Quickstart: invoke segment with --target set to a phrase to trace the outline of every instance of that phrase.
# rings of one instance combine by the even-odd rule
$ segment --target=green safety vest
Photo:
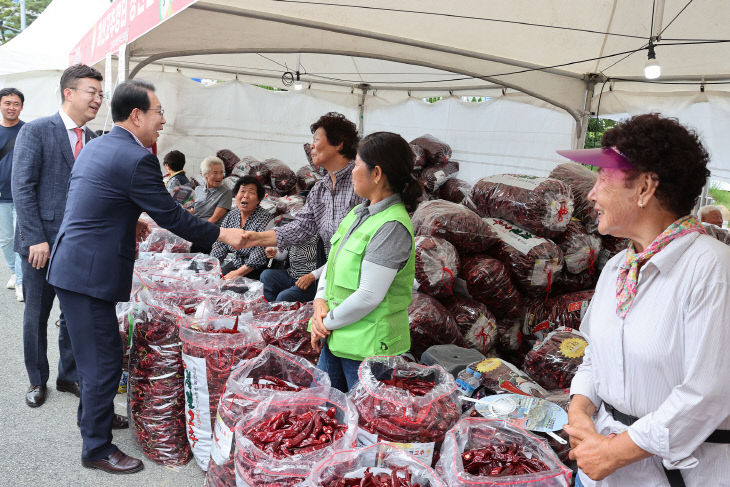
[[[411,252],[405,266],[398,271],[383,300],[378,306],[361,320],[332,331],[328,338],[328,347],[335,356],[359,361],[374,355],[397,355],[410,350],[410,333],[407,309],[412,299],[412,291],[415,274],[415,258],[412,223],[403,203],[396,203],[388,208],[369,217],[359,226],[345,242],[341,250],[339,248],[342,240],[357,218],[354,209],[343,219],[332,239],[326,275],[326,300],[331,311],[359,288],[362,261],[368,244],[377,231],[388,221],[397,221],[404,225],[411,236]]]

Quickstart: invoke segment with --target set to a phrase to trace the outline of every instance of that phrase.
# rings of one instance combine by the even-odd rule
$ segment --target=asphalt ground
[[[119,486],[168,486],[172,487],[203,486],[204,474],[193,461],[182,467],[170,468],[160,466],[146,458],[134,439],[131,430],[114,430],[114,443],[127,454],[143,460],[145,467],[143,471],[128,475],[114,475],[81,467],[81,437],[76,424],[77,398],[71,394],[56,392],[55,385],[58,356],[58,329],[54,324],[59,315],[57,299],[48,324],[48,354],[50,369],[47,400],[41,407],[33,409],[25,405],[25,394],[29,385],[23,359],[22,324],[24,305],[16,300],[14,291],[4,288],[10,274],[4,260],[0,258],[0,486],[14,487]],[[116,412],[126,416],[126,395],[117,395],[115,399]]]

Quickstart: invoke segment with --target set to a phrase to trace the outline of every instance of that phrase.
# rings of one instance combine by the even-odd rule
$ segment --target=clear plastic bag
[[[313,314],[313,303],[296,304],[292,303],[261,303],[252,309],[253,315],[251,323],[258,328],[261,332],[267,345],[274,345],[286,351],[305,358],[314,364],[320,355],[311,346],[310,334],[307,330],[309,321]]]
[[[467,205],[482,216],[504,219],[541,237],[555,238],[564,232],[573,215],[573,203],[569,187],[560,180],[523,175],[505,174],[482,178],[474,185]]]
[[[322,179],[322,175],[318,171],[314,170],[311,166],[303,166],[296,171],[297,181],[297,189],[300,191],[309,191],[318,181]]]
[[[599,236],[593,234],[589,234],[585,229],[578,221],[574,219],[569,224],[557,243],[563,253],[565,268],[566,271],[573,274],[578,274],[582,272],[596,273],[596,264],[601,248],[601,240]]]
[[[516,318],[520,316],[520,309],[521,295],[514,284],[507,268],[502,262],[487,255],[474,255],[461,258],[459,277],[465,280],[469,294],[474,298],[486,304],[489,310],[499,319],[510,317]]]
[[[449,487],[494,486],[507,487],[530,486],[553,487],[570,487],[572,474],[570,469],[560,462],[545,441],[525,430],[496,419],[465,418],[447,433],[437,470]],[[480,475],[479,465],[480,453],[484,454],[484,464],[494,468],[491,475]],[[499,467],[506,463],[497,459],[506,457],[516,463],[516,467]],[[519,470],[523,464],[532,473],[509,474]]]
[[[450,158],[452,154],[452,150],[450,146],[429,134],[425,134],[411,141],[409,144],[419,146],[424,150],[425,156],[428,162],[427,165],[433,165],[447,162]]]
[[[460,252],[469,253],[484,252],[497,242],[497,237],[484,221],[475,213],[464,206],[444,200],[433,200],[420,203],[412,217],[415,234],[418,235],[439,237],[451,242]]]
[[[516,282],[523,292],[535,294],[545,291],[548,295],[553,281],[563,269],[563,255],[561,249],[552,241],[535,235],[504,220],[493,218],[485,218],[486,222],[498,237],[499,241],[492,251],[510,270]]]
[[[252,167],[260,165],[262,162],[251,156],[244,156],[234,167],[231,174],[233,176],[239,178],[249,175]]]
[[[220,158],[224,162],[225,170],[225,175],[230,176],[235,166],[240,162],[240,158],[234,153],[228,149],[223,149],[216,152],[216,157]]]
[[[331,456],[334,452],[354,447],[357,434],[357,411],[351,401],[339,390],[328,387],[310,389],[293,394],[287,393],[274,393],[251,413],[244,414],[236,427],[235,438],[236,444],[235,461],[237,485],[247,485],[252,487],[277,485],[283,487],[293,486],[301,482],[310,474],[317,463]],[[304,416],[309,413],[316,417],[320,412],[334,418],[343,429],[332,427],[328,430],[322,427],[323,422]],[[291,436],[278,433],[266,438],[255,432],[264,430],[266,421],[273,430],[281,431],[287,427],[291,432]],[[291,418],[297,421],[288,427]],[[306,442],[309,446],[299,447]],[[312,435],[316,428],[317,436]]]
[[[361,479],[374,475],[383,487],[411,487],[417,485],[421,487],[446,487],[433,469],[402,450],[386,443],[378,443],[363,448],[341,451],[336,453],[316,466],[302,487],[346,487],[363,485]],[[394,475],[398,480],[393,480]]]
[[[454,284],[459,270],[459,258],[456,248],[446,240],[437,237],[427,236],[416,236],[415,241],[415,277],[419,285],[419,290],[435,297],[446,297],[454,294]]]
[[[455,320],[462,334],[467,345],[472,348],[479,350],[482,354],[487,355],[495,344],[497,332],[497,325],[495,317],[488,309],[486,305],[474,299],[463,296],[457,295],[446,299],[443,303],[447,310]]]
[[[627,248],[630,243],[630,239],[619,238],[608,235],[601,235],[602,244],[598,259],[597,269],[601,271],[607,262],[614,256]]]
[[[420,174],[419,178],[427,192],[432,194],[436,193],[447,180],[458,175],[459,171],[459,165],[458,161],[449,160],[449,161],[432,165],[422,170]]]
[[[418,360],[425,350],[434,345],[453,344],[462,347],[466,345],[457,324],[442,304],[432,297],[424,293],[414,292],[408,310],[411,346],[410,350]]]
[[[209,466],[206,476],[205,487],[226,487],[235,485],[235,477],[233,437],[236,425],[244,415],[250,413],[262,402],[271,397],[274,390],[280,393],[288,390],[292,393],[312,387],[329,387],[330,381],[327,373],[316,368],[307,360],[284,351],[269,344],[257,357],[244,361],[230,375],[219,401],[213,437]]]
[[[264,347],[263,338],[258,329],[241,321],[236,317],[220,317],[202,319],[188,317],[181,320],[179,332],[182,343],[182,358],[185,369],[185,416],[188,427],[187,436],[195,459],[201,470],[207,470],[218,403],[231,371],[243,361],[257,356]]]
[[[481,375],[480,381],[483,386],[494,393],[511,393],[529,395],[542,398],[548,394],[546,390],[529,377],[526,373],[516,367],[510,362],[497,358],[489,358],[469,365],[470,368],[480,373]]]
[[[578,219],[581,222],[588,232],[592,233],[597,230],[598,222],[598,215],[594,208],[594,203],[588,200],[588,194],[595,184],[597,177],[597,173],[587,168],[580,164],[569,162],[557,165],[550,174],[549,177],[562,181],[570,187],[570,192],[574,202],[574,208],[573,217]]]
[[[541,298],[534,299],[526,304],[522,332],[528,338],[541,341],[551,332],[560,327],[566,327],[578,330],[583,317],[587,310],[594,293],[593,289],[551,296],[547,301]]]
[[[281,160],[270,158],[263,161],[270,171],[269,185],[273,188],[280,194],[284,195],[288,195],[296,191],[297,178],[295,173]]]
[[[544,340],[536,344],[525,358],[524,369],[531,378],[547,389],[569,388],[572,380],[583,359],[587,342],[580,332],[566,327],[561,327],[547,335]]]
[[[453,376],[437,365],[425,366],[410,362],[399,356],[374,356],[364,360],[359,367],[359,381],[348,395],[358,410],[361,433],[357,441],[362,445],[382,441],[398,444],[402,448],[416,449],[420,460],[430,465],[437,455],[445,433],[459,420],[461,411],[460,393]]]
[[[453,177],[446,180],[439,188],[437,194],[438,198],[460,204],[471,194],[472,185],[463,180]]]
[[[429,163],[426,151],[419,145],[411,143],[410,146],[414,154],[414,158],[413,171],[419,171],[426,167]]]
[[[190,253],[191,243],[169,231],[160,227],[150,228],[149,234],[145,240],[139,243],[138,252],[156,252],[179,253]]]

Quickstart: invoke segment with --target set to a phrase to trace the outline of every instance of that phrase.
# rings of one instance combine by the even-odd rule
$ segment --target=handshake
[[[221,228],[218,240],[229,245],[237,250],[262,245],[259,241],[261,238],[261,232],[247,231],[241,229],[231,228]]]

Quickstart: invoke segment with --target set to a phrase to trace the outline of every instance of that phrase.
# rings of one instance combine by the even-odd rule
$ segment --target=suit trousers
[[[122,344],[119,332],[115,308],[115,303],[59,288],[55,289],[62,307],[66,310],[67,327],[73,347],[78,368],[81,397],[78,416],[83,443],[82,450],[82,459],[92,461],[104,458],[116,452],[118,448],[112,444],[112,423],[114,412],[113,401],[116,395],[122,370]]]
[[[49,365],[47,357],[47,336],[48,320],[55,296],[54,288],[46,280],[47,267],[36,269],[28,262],[28,256],[22,256],[21,261],[23,276],[23,291],[25,302],[23,329],[24,358],[30,384],[35,385],[45,385],[49,377]],[[63,314],[61,316],[58,343],[60,356],[58,366],[57,378],[64,381],[75,382],[79,379],[66,323]]]

